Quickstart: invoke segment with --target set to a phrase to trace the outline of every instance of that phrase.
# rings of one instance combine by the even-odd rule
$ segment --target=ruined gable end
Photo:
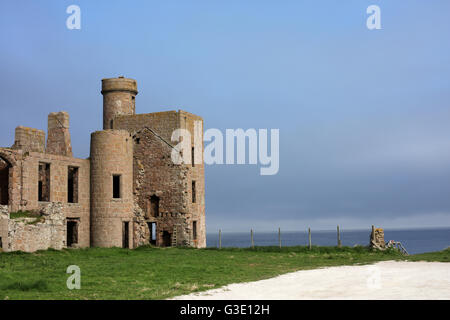
[[[15,130],[15,141],[11,149],[22,150],[25,152],[34,152],[45,153],[45,131],[21,126],[17,126]]]
[[[48,135],[46,152],[50,154],[60,155],[64,156],[73,157],[72,151],[71,140],[69,129],[69,114],[66,112],[57,112],[55,113],[50,113],[48,116]]]

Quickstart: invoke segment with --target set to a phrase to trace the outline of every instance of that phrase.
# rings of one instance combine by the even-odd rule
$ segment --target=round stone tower
[[[94,247],[122,247],[133,248],[133,144],[133,140],[128,131],[122,130],[106,130],[104,131],[98,131],[91,134],[91,150],[90,154],[91,164],[91,245]]]
[[[115,78],[102,79],[102,90],[101,92],[103,96],[103,130],[113,129],[113,120],[118,115],[135,115],[135,97],[138,93],[136,80],[122,77]]]

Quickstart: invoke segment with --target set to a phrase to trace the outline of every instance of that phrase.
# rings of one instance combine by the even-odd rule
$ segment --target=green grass
[[[410,261],[420,261],[441,262],[450,262],[450,247],[440,252],[432,252],[420,254],[412,255],[405,258]]]
[[[10,219],[28,218],[36,218],[37,216],[37,214],[30,211],[18,211],[16,212],[11,212],[10,215]]]
[[[36,212],[28,211],[16,211],[18,212],[14,212],[10,213],[10,219],[32,218],[34,218],[35,219],[31,221],[29,221],[25,224],[33,225],[44,221],[44,218],[37,213]]]
[[[108,249],[96,248],[55,251],[56,250],[40,251],[32,254],[19,252],[7,253],[0,253],[0,299],[161,299],[219,287],[231,283],[253,281],[269,278],[281,274],[298,270],[330,266],[357,264],[365,264],[385,260],[406,260],[398,252],[392,251],[379,252],[370,250],[364,247],[314,247],[310,250],[301,246],[281,248],[273,247],[257,247],[253,249],[220,249],[160,248],[143,247],[133,250],[114,248]],[[65,273],[68,265],[78,265],[81,270],[81,290],[68,290],[66,286],[67,279],[70,275]],[[431,258],[435,261],[448,259],[448,251],[420,256],[421,260]],[[409,256],[408,260],[414,260],[416,256]]]

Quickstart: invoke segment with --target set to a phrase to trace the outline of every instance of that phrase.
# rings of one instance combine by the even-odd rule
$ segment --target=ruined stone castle
[[[184,111],[175,111],[135,114],[135,98],[138,93],[136,80],[120,77],[102,80],[103,110],[103,130],[91,133],[90,157],[86,159],[73,158],[72,152],[68,112],[49,113],[47,140],[44,131],[20,126],[15,129],[15,143],[9,148],[0,148],[0,248],[4,251],[32,251],[50,248],[60,249],[67,247],[114,247],[135,248],[142,245],[206,247],[205,215],[205,186],[203,156],[203,135],[200,148],[195,147],[192,139],[192,159],[199,157],[202,161],[178,164],[172,161],[171,155],[177,142],[170,140],[175,129],[187,129],[194,138],[194,123],[203,123],[202,118]]]

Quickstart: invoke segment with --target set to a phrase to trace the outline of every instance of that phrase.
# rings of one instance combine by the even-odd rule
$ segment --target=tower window
[[[113,175],[113,198],[117,199],[121,198],[121,175]]]
[[[197,221],[193,221],[193,240],[197,240]]]
[[[192,167],[195,167],[195,157],[194,152],[195,148],[193,146],[192,149],[192,153],[191,151],[192,160],[191,158]]]
[[[196,182],[194,181],[192,181],[192,203],[196,203]]]

